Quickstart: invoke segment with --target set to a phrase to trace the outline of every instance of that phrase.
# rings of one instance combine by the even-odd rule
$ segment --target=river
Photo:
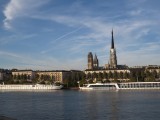
[[[89,91],[67,90],[56,90],[54,91],[36,91],[38,92],[30,91],[0,91],[0,116],[4,116],[12,118],[16,120],[160,120],[160,90],[132,90],[110,91],[105,91],[101,90],[97,91]]]

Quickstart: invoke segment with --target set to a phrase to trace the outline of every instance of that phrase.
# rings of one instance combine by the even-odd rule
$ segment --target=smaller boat
[[[0,85],[0,90],[57,90],[62,89],[63,85],[54,85],[56,84],[50,85],[39,84],[31,85],[18,85],[20,84],[16,85],[12,84],[6,85],[2,84],[4,85]]]
[[[78,87],[82,90],[112,90],[119,89],[118,85],[116,84],[118,83],[94,83],[92,84],[84,84],[84,86],[82,87]]]

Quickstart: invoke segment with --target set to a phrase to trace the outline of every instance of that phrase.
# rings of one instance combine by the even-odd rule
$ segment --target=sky
[[[125,64],[131,67],[133,66],[152,65],[160,65],[160,0],[0,0],[0,68],[11,69],[15,68],[20,69],[45,70],[72,70],[70,69],[85,70],[87,67],[87,56],[89,51],[98,56],[100,66],[103,66],[109,62],[109,52],[111,45],[111,32],[113,28],[115,44],[117,55],[118,64]]]

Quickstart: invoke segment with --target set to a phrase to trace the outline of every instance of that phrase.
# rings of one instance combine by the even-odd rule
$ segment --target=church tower
[[[97,57],[96,54],[95,54],[93,62],[94,69],[98,69],[99,67],[99,62]]]
[[[117,63],[116,50],[114,46],[114,40],[113,33],[113,29],[111,33],[112,35],[111,43],[110,56],[110,68],[117,68]]]
[[[88,55],[88,69],[92,70],[93,68],[93,57],[92,52],[89,52]]]

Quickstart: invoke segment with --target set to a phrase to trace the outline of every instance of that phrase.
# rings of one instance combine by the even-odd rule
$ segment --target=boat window
[[[90,85],[90,87],[115,87],[115,85]]]

